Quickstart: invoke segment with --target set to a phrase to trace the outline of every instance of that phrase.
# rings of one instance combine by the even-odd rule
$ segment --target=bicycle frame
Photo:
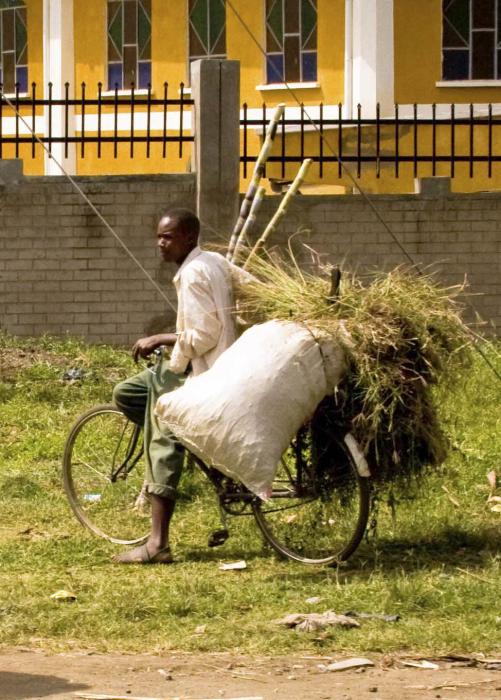
[[[126,478],[143,455],[144,449],[142,445],[135,455],[135,453],[140,439],[141,427],[136,425],[130,437],[125,458],[119,466],[115,469],[113,469],[110,478],[112,483],[116,482],[119,478]],[[125,424],[120,438],[117,444],[113,460],[113,465],[115,462],[115,458],[121,446],[127,428],[127,424]]]

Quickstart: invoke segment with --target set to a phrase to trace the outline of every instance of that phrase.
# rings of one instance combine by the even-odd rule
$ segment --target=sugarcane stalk
[[[265,193],[265,187],[259,187],[252,202],[249,213],[240,232],[234,250],[231,262],[236,263],[241,253],[243,248],[248,242],[248,234],[254,225],[256,220],[257,213],[263,201]]]
[[[245,263],[242,269],[247,269],[253,257],[266,242],[271,235],[276,229],[278,224],[285,214],[292,198],[294,197],[305,178],[313,159],[305,159],[302,164],[293,182],[284,197],[279,207],[261,236],[256,242]]]
[[[285,103],[280,103],[276,108],[272,116],[268,125],[265,138],[259,154],[254,166],[253,174],[246,193],[242,202],[240,213],[231,236],[226,258],[231,261],[234,257],[234,253],[240,233],[250,212],[253,201],[258,189],[260,181],[264,173],[265,165],[271,150],[279,122],[283,115],[285,107]]]

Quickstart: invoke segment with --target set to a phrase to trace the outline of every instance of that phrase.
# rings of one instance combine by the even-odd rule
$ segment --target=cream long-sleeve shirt
[[[173,279],[178,299],[178,308],[176,326],[177,340],[172,352],[169,366],[172,371],[179,374],[184,372],[191,360],[193,375],[198,375],[210,368],[218,357],[236,340],[234,286],[253,280],[252,276],[228,261],[220,254],[201,250],[198,246],[189,254]]]

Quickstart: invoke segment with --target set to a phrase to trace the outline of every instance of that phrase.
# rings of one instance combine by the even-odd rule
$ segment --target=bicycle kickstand
[[[223,545],[229,537],[230,535],[229,531],[227,527],[227,516],[220,503],[218,503],[219,511],[222,528],[218,529],[214,531],[209,535],[208,542],[208,547],[217,547]]]

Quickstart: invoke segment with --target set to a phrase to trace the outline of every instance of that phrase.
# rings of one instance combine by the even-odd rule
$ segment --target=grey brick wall
[[[439,197],[419,195],[372,195],[371,199],[381,216],[415,262],[426,272],[434,272],[440,282],[446,285],[461,285],[466,277],[471,295],[465,302],[471,307],[466,311],[469,321],[473,319],[472,305],[485,322],[484,333],[501,335],[501,193],[455,194]],[[296,196],[272,242],[283,247],[290,235],[301,229],[306,231],[291,240],[293,249],[303,265],[311,261],[311,256],[301,245],[301,241],[315,249],[321,255],[321,260],[363,273],[373,269],[388,269],[400,264],[408,264],[408,260],[366,202],[359,196]],[[278,200],[266,198],[259,216],[258,227],[263,227],[276,209]]]
[[[36,336],[46,333],[60,335],[67,333],[83,337],[92,342],[110,342],[116,344],[129,344],[138,337],[174,323],[175,315],[148,280],[64,177],[26,178],[19,183],[0,190],[0,328],[21,336]],[[195,207],[195,178],[188,175],[135,176],[76,178],[80,186],[152,276],[168,293],[174,304],[175,296],[170,281],[176,270],[161,261],[155,249],[155,228],[160,213],[169,206]]]
[[[43,333],[79,335],[90,341],[130,345],[137,337],[174,324],[174,313],[64,178],[29,178],[0,190],[0,328],[21,336],[36,336]],[[470,298],[483,318],[490,323],[491,332],[501,332],[501,193],[436,196],[416,195],[372,196],[373,202],[415,261],[435,272],[445,285],[461,284],[466,274],[474,297]],[[363,199],[353,196],[297,196],[271,244],[281,245],[300,228],[309,230],[293,239],[293,248],[303,264],[309,263],[310,255],[299,243],[303,240],[326,260],[362,272],[372,268],[390,268],[407,260]],[[78,182],[153,277],[175,302],[175,295],[170,282],[175,270],[164,264],[156,254],[154,234],[159,213],[168,206],[195,207],[195,183],[193,175],[142,176],[78,178]],[[259,216],[259,229],[268,221],[278,205],[278,197],[266,198]],[[225,242],[228,236],[220,236],[217,243]]]

